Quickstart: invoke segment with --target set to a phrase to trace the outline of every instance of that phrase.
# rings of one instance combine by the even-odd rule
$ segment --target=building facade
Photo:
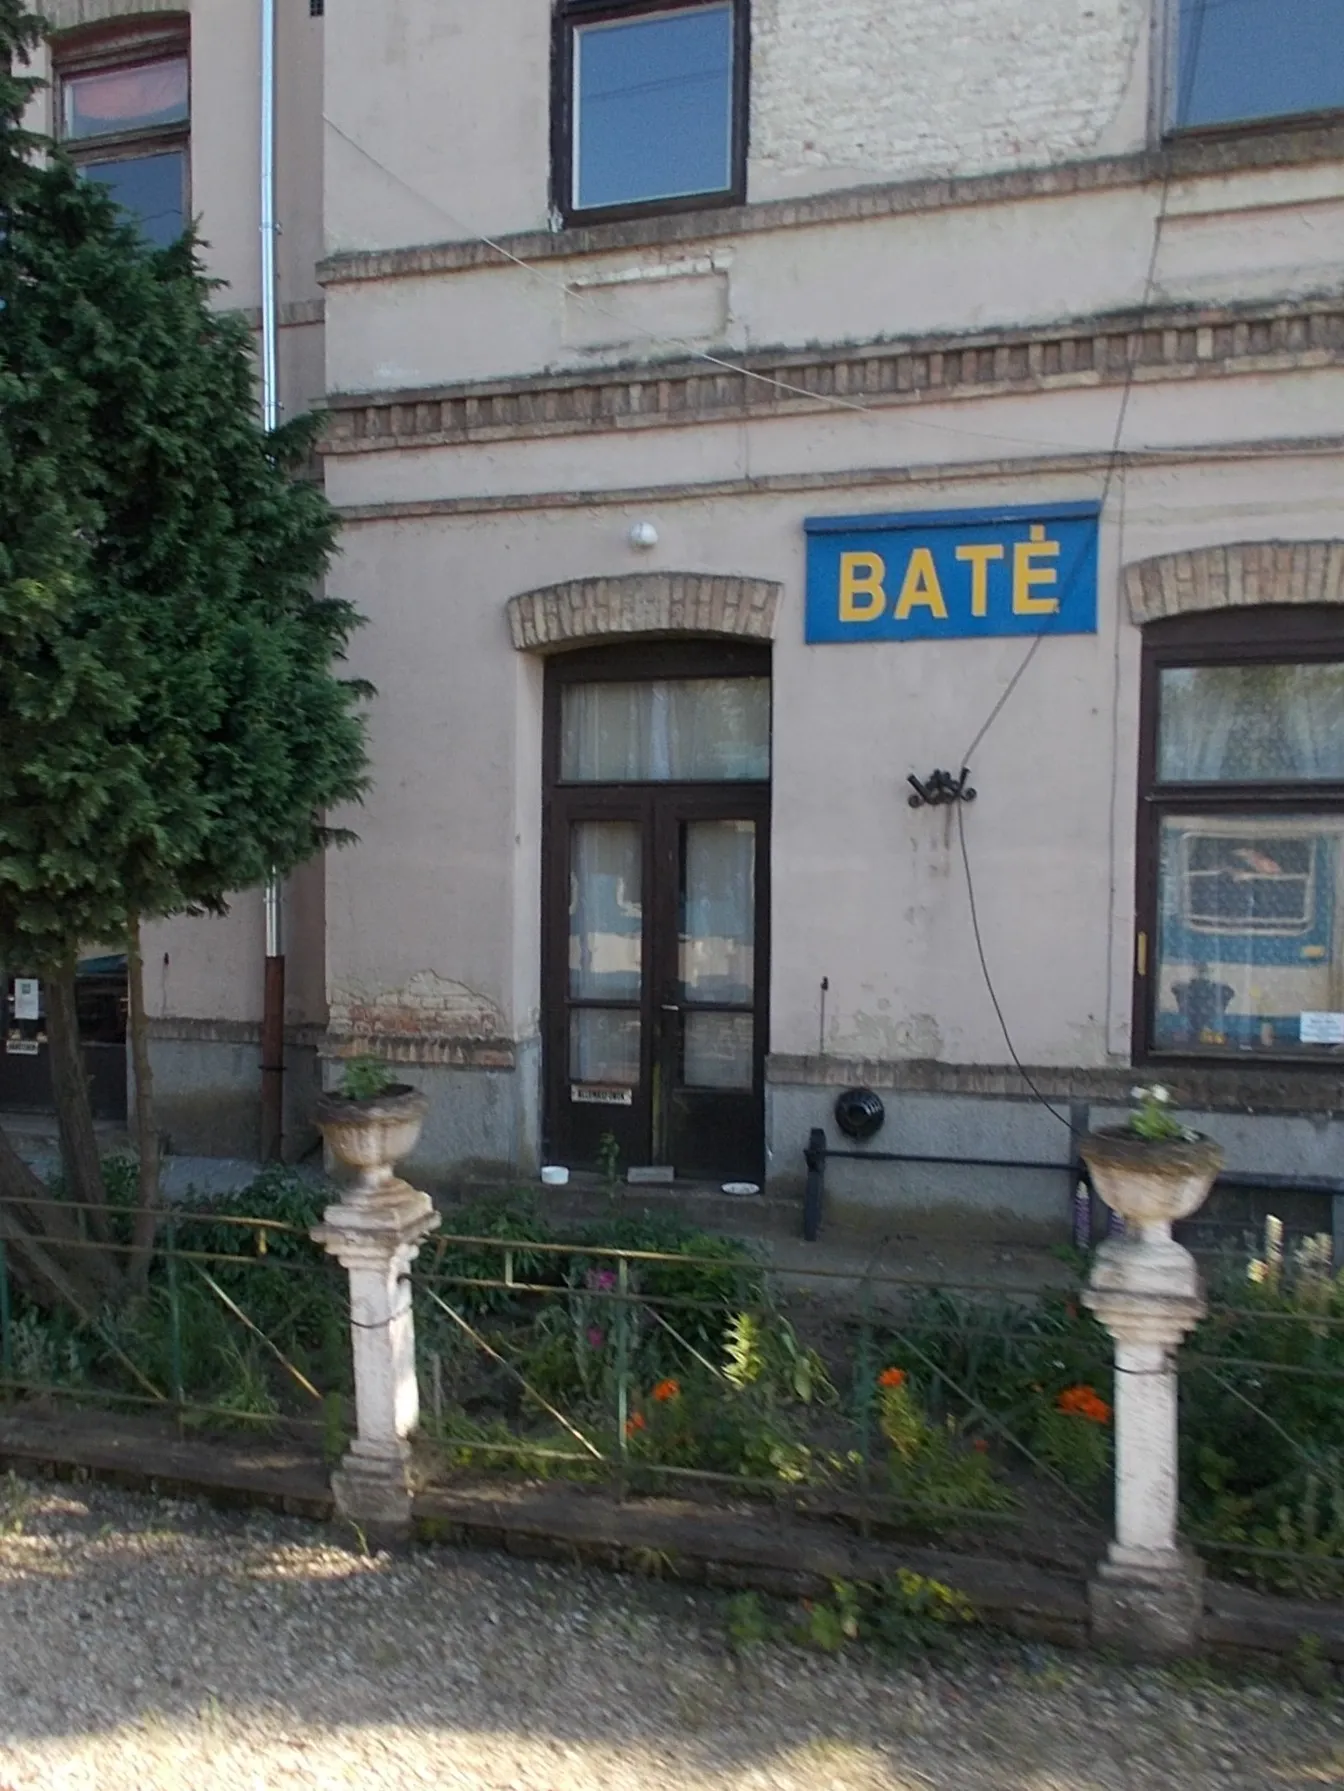
[[[372,681],[373,794],[347,822],[361,837],[289,889],[291,1148],[318,1064],[355,1051],[387,1056],[433,1096],[418,1170],[442,1182],[533,1174],[540,1161],[672,1166],[682,1177],[798,1186],[805,1140],[847,1085],[876,1088],[889,1116],[872,1149],[1068,1163],[1070,1128],[1125,1104],[1136,1074],[1170,1083],[1244,1171],[1338,1174],[1344,1018],[1344,59],[1328,0],[1098,1],[988,0],[382,0],[378,8],[279,0],[282,315],[288,403],[327,402],[326,488],[346,520],[332,586],[366,615],[353,668]],[[123,70],[141,32],[190,61],[190,198],[231,304],[257,306],[255,0],[199,0],[186,12],[53,0],[59,96],[102,41]],[[263,927],[250,897],[226,919],[164,926],[148,948],[160,1099],[174,1149],[255,1148]],[[878,1211],[898,1202],[1052,1233],[1068,1222],[1068,1176],[846,1165],[835,1190]]]

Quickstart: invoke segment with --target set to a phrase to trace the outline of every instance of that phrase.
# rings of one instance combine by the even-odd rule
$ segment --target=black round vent
[[[837,1125],[847,1137],[860,1141],[866,1141],[876,1135],[884,1123],[885,1113],[883,1102],[873,1090],[859,1087],[846,1090],[837,1097],[834,1112]]]

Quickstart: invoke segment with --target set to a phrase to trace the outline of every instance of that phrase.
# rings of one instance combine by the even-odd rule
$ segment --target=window
[[[1139,858],[1139,944],[1136,967],[1136,1038],[1146,1053],[1326,1058],[1344,1056],[1344,614],[1305,610],[1223,612],[1152,625],[1145,636]]]
[[[1344,107],[1344,7],[1339,0],[1171,0],[1176,9],[1172,123],[1177,128],[1235,124]]]
[[[164,247],[180,236],[188,220],[190,83],[185,29],[171,27],[87,38],[56,44],[58,133],[68,151],[89,177],[105,183],[118,203],[138,220],[148,241]]]
[[[747,68],[749,47],[748,0],[561,0],[557,15],[555,119],[555,182],[557,207],[567,220],[586,220],[739,201],[745,194]]]
[[[760,781],[770,777],[770,682],[768,678],[733,678],[576,683],[566,687],[562,700],[560,778],[565,782]]]

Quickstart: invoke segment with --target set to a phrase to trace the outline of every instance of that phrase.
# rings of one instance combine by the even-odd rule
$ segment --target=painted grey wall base
[[[260,1154],[260,1110],[261,1058],[259,1042],[159,1038],[151,1040],[155,1109],[160,1134],[169,1155],[232,1158],[256,1161]],[[318,1057],[312,1045],[289,1045],[285,1052],[284,1159],[293,1162],[311,1156],[320,1139],[311,1117],[320,1087]]]
[[[826,1177],[827,1218],[853,1227],[907,1230],[914,1235],[953,1234],[971,1220],[981,1241],[1001,1237],[1006,1241],[1068,1241],[1074,1180],[1068,1171],[1072,1141],[1068,1129],[1034,1100],[884,1091],[887,1118],[881,1131],[865,1146],[846,1138],[835,1125],[833,1111],[837,1091],[833,1087],[788,1085],[767,1087],[767,1189],[771,1194],[801,1198],[806,1176],[803,1153],[811,1129],[824,1129],[829,1149],[962,1158],[986,1158],[1059,1165],[1058,1169],[996,1169],[828,1159]]]
[[[478,1184],[512,1185],[535,1180],[539,1169],[537,1101],[539,1050],[535,1043],[517,1046],[515,1069],[484,1069],[421,1065],[394,1065],[397,1078],[423,1091],[429,1100],[429,1111],[416,1153],[400,1165],[400,1173],[414,1184],[431,1192],[449,1191]],[[340,1063],[327,1061],[325,1071],[328,1086],[340,1082]]]

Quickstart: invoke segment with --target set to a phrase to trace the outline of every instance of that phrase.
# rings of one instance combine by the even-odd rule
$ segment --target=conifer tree
[[[191,234],[164,251],[151,248],[103,189],[53,152],[39,162],[18,124],[25,80],[9,72],[0,94],[0,598],[0,957],[43,975],[66,1187],[99,1232],[104,1195],[75,1016],[75,969],[81,946],[127,941],[142,1165],[139,1267],[151,1236],[155,1183],[139,940],[142,919],[223,910],[231,894],[286,871],[334,842],[322,814],[363,792],[362,686],[337,674],[356,616],[348,605],[317,594],[334,546],[335,516],[320,489],[303,475],[316,423],[302,418],[267,436],[257,423],[252,339],[244,321],[216,307]],[[19,0],[0,0],[0,71],[16,67],[34,38]],[[41,1192],[0,1145],[0,1194],[21,1190],[35,1213]],[[58,1264],[84,1301],[108,1297],[82,1264]],[[16,1240],[31,1282],[65,1298],[35,1253]]]

